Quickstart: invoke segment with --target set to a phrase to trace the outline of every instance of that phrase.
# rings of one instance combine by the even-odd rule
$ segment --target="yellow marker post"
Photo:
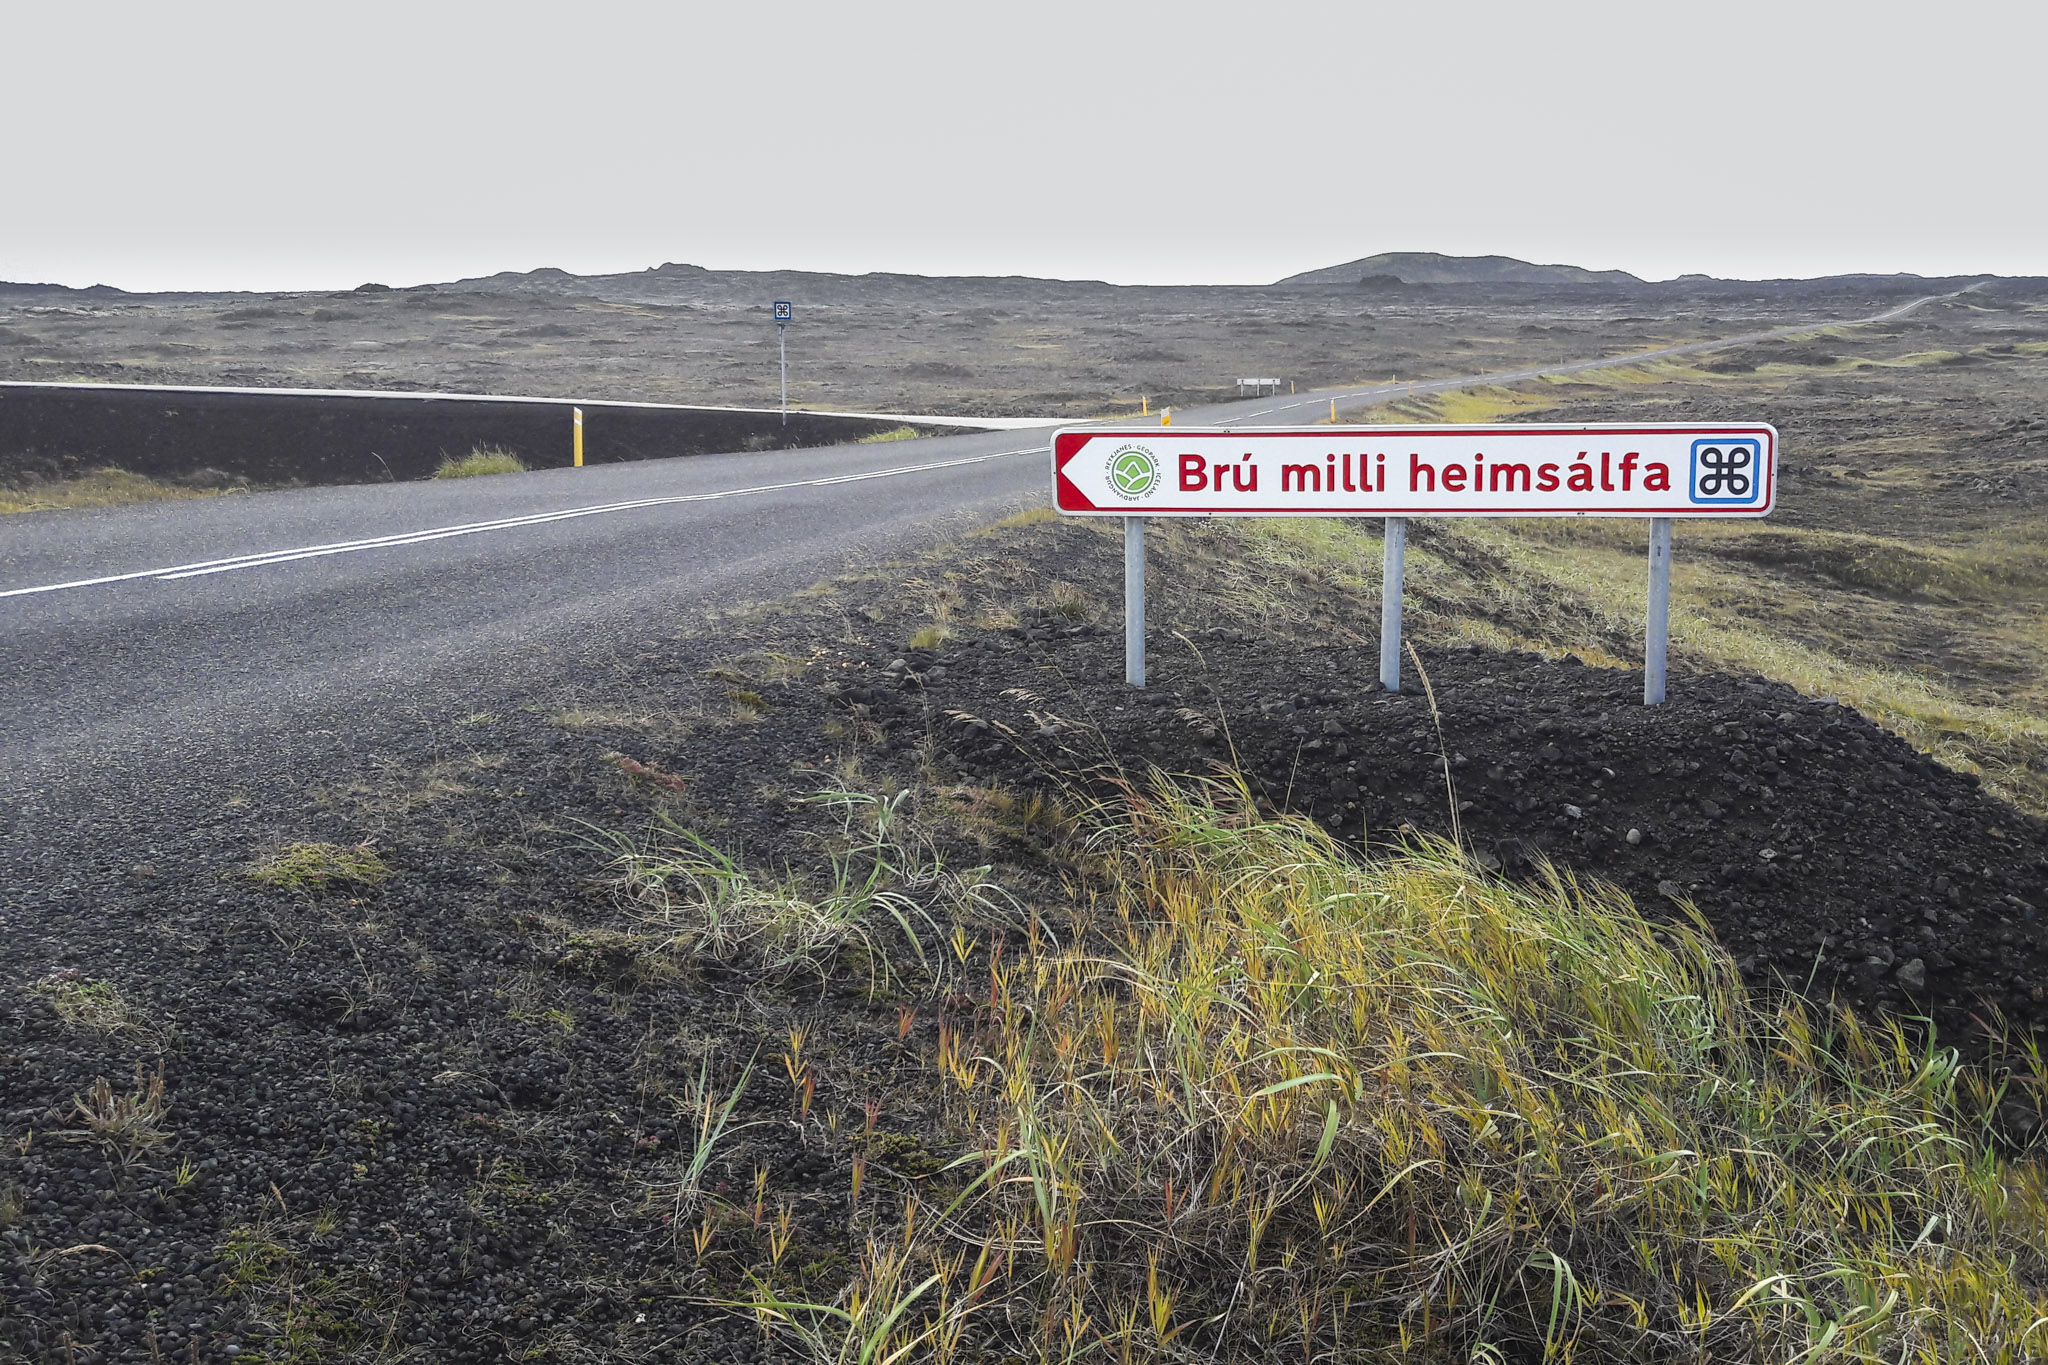
[[[1149,415],[1149,396],[1141,396],[1141,415]]]
[[[1170,407],[1162,410],[1161,426],[1170,426],[1172,421],[1172,413]]]
[[[1337,410],[1334,398],[1330,400],[1330,416],[1329,420],[1334,425],[1337,421]]]
[[[573,466],[581,468],[584,464],[584,448],[583,415],[580,408],[572,408],[573,420]]]

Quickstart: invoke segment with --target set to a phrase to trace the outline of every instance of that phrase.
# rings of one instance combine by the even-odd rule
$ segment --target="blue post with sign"
[[[787,362],[785,328],[793,319],[793,303],[789,301],[776,301],[773,306],[775,323],[777,327],[781,374],[781,419],[783,426],[787,425]]]

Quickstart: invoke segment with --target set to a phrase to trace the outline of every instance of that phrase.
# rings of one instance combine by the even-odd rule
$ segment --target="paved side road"
[[[887,444],[608,465],[438,483],[344,487],[5,518],[0,540],[0,830],[59,807],[98,806],[248,777],[258,770],[294,771],[374,750],[390,727],[445,719],[577,686],[609,652],[645,650],[676,615],[783,594],[865,561],[917,549],[1047,498],[1046,437],[997,431]],[[1177,413],[1181,424],[1295,424],[1396,396],[1639,362],[1811,330],[1814,324],[1563,366],[1250,400]],[[1930,300],[1916,300],[1871,319],[1897,317]]]

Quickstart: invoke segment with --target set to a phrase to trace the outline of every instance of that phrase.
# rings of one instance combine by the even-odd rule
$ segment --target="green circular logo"
[[[1149,496],[1158,488],[1161,478],[1158,462],[1149,449],[1138,445],[1120,447],[1110,458],[1108,469],[1109,481],[1117,493],[1127,500],[1135,501]]]

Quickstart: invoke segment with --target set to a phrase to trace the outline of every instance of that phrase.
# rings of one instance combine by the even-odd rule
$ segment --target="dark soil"
[[[932,728],[969,778],[1028,784],[1053,771],[1093,771],[1099,778],[1241,770],[1266,804],[1310,816],[1363,847],[1384,847],[1418,830],[1448,838],[1453,791],[1463,839],[1489,867],[1528,876],[1546,861],[1623,886],[1649,914],[1677,916],[1676,900],[1695,904],[1754,985],[1788,982],[1819,1000],[1832,995],[1863,1012],[1930,1013],[1950,1040],[1977,1032],[1996,1014],[2030,1027],[2047,1023],[2048,843],[2042,822],[1982,792],[1975,777],[1945,770],[1852,710],[1755,677],[1679,676],[1665,706],[1642,706],[1642,674],[1482,650],[1423,651],[1437,712],[1410,671],[1400,696],[1378,690],[1376,657],[1338,646],[1286,649],[1224,627],[1154,645],[1155,686],[1141,693],[1121,687],[1122,637],[1052,618],[1016,628],[1020,641],[976,642],[937,659],[916,651],[846,693],[847,701],[903,725]]]
[[[846,1231],[847,1146],[822,1128],[827,1111],[858,1130],[861,1098],[917,1076],[930,1022],[899,1047],[893,1004],[868,1000],[862,979],[777,981],[712,969],[680,973],[616,946],[603,932],[622,925],[582,826],[638,827],[656,803],[678,815],[661,766],[621,764],[605,738],[519,720],[396,751],[427,768],[500,741],[516,746],[501,767],[469,769],[463,796],[422,811],[380,787],[347,815],[320,801],[228,809],[120,846],[116,818],[75,831],[102,851],[13,872],[4,907],[10,947],[0,971],[0,1202],[0,1284],[0,1361],[223,1360],[750,1359],[760,1346],[752,1326],[702,1303],[743,1289],[739,1267],[765,1261],[762,1228],[729,1225],[701,1264],[660,1190],[692,1150],[689,1087],[705,1058],[721,1098],[760,1054],[705,1186],[722,1201],[743,1202],[757,1164],[770,1169],[766,1209],[791,1200],[798,1216],[785,1287],[830,1296],[858,1248]],[[825,700],[779,697],[776,722],[736,732],[737,742],[693,754],[692,794],[744,818],[689,812],[690,821],[750,848],[815,849],[790,830],[826,824],[809,809],[750,798],[759,772],[832,757],[816,730]],[[309,893],[260,886],[246,872],[257,854],[343,821],[355,837],[384,820],[387,797],[406,809],[402,831],[378,842],[395,875],[386,883]],[[79,1110],[97,1077],[126,1096],[160,1073],[169,1101],[158,1141],[95,1140]],[[809,1020],[812,1056],[858,1062],[827,1073],[810,1130],[799,1133],[777,1055],[789,1023]],[[102,1034],[64,1022],[51,997],[75,981],[116,983],[139,1019]],[[888,1199],[892,1179],[878,1167],[868,1188]],[[518,827],[546,821],[549,832],[529,843]]]
[[[1862,1006],[1931,1013],[1959,1041],[1997,1010],[2023,1026],[2042,1023],[2044,843],[2041,827],[1846,711],[1753,679],[1678,675],[1669,706],[1644,710],[1637,676],[1514,655],[1423,650],[1442,717],[1442,745],[1426,698],[1375,694],[1364,654],[1208,627],[1154,642],[1154,689],[1122,688],[1120,636],[1031,609],[1035,587],[1076,570],[1073,538],[1039,537],[1011,562],[1020,627],[964,631],[938,654],[907,649],[917,613],[901,590],[860,585],[785,612],[692,630],[603,677],[604,712],[551,724],[548,709],[395,732],[360,771],[291,775],[202,811],[56,811],[6,827],[0,873],[0,1360],[693,1360],[778,1359],[750,1323],[714,1306],[761,1272],[783,1293],[829,1301],[860,1252],[865,1223],[849,1215],[853,1158],[869,1160],[862,1200],[886,1204],[939,1175],[956,1139],[934,1126],[928,1058],[940,1017],[973,1004],[930,989],[871,992],[870,964],[848,959],[826,980],[660,960],[616,937],[632,925],[605,886],[589,826],[636,831],[660,818],[702,831],[757,866],[816,866],[832,822],[803,797],[854,771],[870,789],[906,784],[955,858],[988,863],[1049,918],[1064,903],[1031,828],[992,833],[946,817],[986,787],[1088,786],[1113,773],[1212,772],[1235,757],[1265,798],[1378,848],[1448,824],[1440,751],[1447,751],[1466,841],[1509,876],[1531,875],[1536,858],[1620,882],[1654,915],[1689,897],[1759,984],[1782,980]],[[373,840],[394,874],[382,884],[293,892],[251,881],[247,865],[285,842]],[[718,1201],[702,1255],[666,1195],[689,1151],[699,1068],[719,1095],[747,1082],[705,1182]],[[82,1116],[101,1077],[116,1098],[144,1091],[161,1067],[165,1109],[148,1127],[96,1137]],[[104,1033],[61,1016],[66,985],[114,985],[133,1010]],[[782,1057],[800,1025],[817,1095],[801,1114]],[[771,1267],[768,1232],[782,1200],[793,1209],[792,1247]],[[804,662],[788,681],[748,673],[765,650]],[[762,1223],[750,1216],[755,1171],[765,1169]],[[889,605],[848,609],[848,594],[878,593]]]

